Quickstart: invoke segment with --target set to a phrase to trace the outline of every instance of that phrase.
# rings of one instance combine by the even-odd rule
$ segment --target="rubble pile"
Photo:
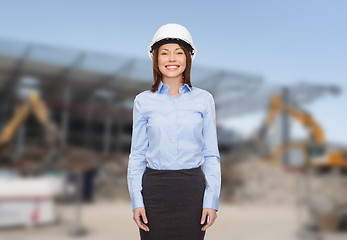
[[[120,198],[125,199],[129,198],[127,186],[127,171],[128,155],[116,155],[111,157],[99,166],[98,169],[97,175],[95,180],[96,196],[99,199],[105,199]]]
[[[322,204],[337,206],[346,206],[347,200],[347,192],[344,190],[347,186],[347,176],[340,173],[332,171],[324,174],[319,174],[312,172],[308,177],[302,172],[289,171],[278,166],[255,159],[254,160],[240,161],[233,164],[226,164],[222,165],[222,191],[221,196],[223,200],[228,201],[244,203],[250,202],[254,203],[277,204],[287,204],[306,203],[309,192],[311,201],[322,207]]]
[[[319,175],[315,174],[311,174],[314,176],[310,177],[311,194],[312,204],[314,205],[315,209],[319,209],[319,211],[333,211],[337,209],[347,208],[347,175],[342,173],[336,169],[328,174],[321,174]]]
[[[296,176],[276,166],[265,163],[258,160],[247,160],[238,162],[232,165],[227,165],[222,167],[223,185],[223,193],[227,194],[222,199],[237,202],[246,203],[249,202],[268,203],[272,204],[295,203],[297,198],[295,184]],[[224,191],[225,187],[228,190]]]
[[[308,192],[313,205],[322,210],[338,206],[341,207],[346,207],[347,199],[347,174],[342,174],[338,171],[331,171],[325,174],[319,174],[312,172],[308,177],[302,172],[289,171],[277,165],[273,165],[256,158],[249,158],[221,156],[221,160],[222,179],[221,200],[228,202],[251,203],[280,204],[288,204],[303,203],[307,202]],[[119,153],[105,154],[86,149],[74,147],[68,147],[63,150],[60,156],[56,161],[55,168],[69,172],[80,171],[84,173],[93,173],[87,177],[94,177],[91,181],[95,199],[109,199],[118,198],[129,199],[129,195],[127,187],[127,169],[129,154]],[[23,173],[32,172],[35,166],[44,155],[44,149],[32,146],[25,149],[22,159],[14,159],[14,165],[17,170]]]

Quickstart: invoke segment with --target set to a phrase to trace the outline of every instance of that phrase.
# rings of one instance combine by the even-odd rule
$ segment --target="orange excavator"
[[[45,141],[48,147],[48,151],[43,164],[51,164],[55,157],[57,156],[58,148],[60,141],[59,132],[57,127],[49,118],[49,114],[47,108],[44,103],[40,98],[35,92],[31,92],[28,96],[27,101],[16,110],[13,116],[8,123],[5,125],[0,134],[0,153],[8,146],[14,137],[16,132],[23,123],[29,116],[32,112],[36,118],[44,129],[45,133]]]
[[[290,116],[302,124],[306,128],[310,131],[310,140],[291,142],[278,146],[271,155],[270,159],[274,162],[278,162],[284,152],[294,149],[301,149],[305,160],[305,165],[320,168],[329,168],[334,167],[343,168],[347,168],[347,150],[336,150],[328,151],[325,140],[325,135],[323,130],[316,121],[312,115],[287,104],[283,102],[281,97],[279,94],[275,94],[271,99],[267,119],[258,132],[256,136],[257,141],[263,142],[264,136],[269,128],[274,122],[277,115],[281,112]],[[266,151],[268,155],[269,151]]]

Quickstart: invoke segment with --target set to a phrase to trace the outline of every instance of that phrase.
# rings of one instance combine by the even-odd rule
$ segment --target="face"
[[[169,43],[163,45],[159,47],[158,52],[158,64],[159,70],[163,75],[163,77],[168,78],[176,78],[181,76],[181,78],[186,67],[186,57],[184,52],[180,45],[175,43]]]

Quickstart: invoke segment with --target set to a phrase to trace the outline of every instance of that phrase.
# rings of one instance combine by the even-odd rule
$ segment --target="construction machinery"
[[[39,159],[35,169],[35,173],[42,173],[37,176],[24,177],[19,174],[5,175],[10,171],[16,173],[11,166],[8,170],[7,161],[0,161],[0,187],[2,190],[0,194],[0,215],[8,216],[0,219],[0,229],[3,228],[22,225],[31,226],[38,224],[46,224],[55,222],[57,220],[55,204],[56,197],[63,194],[64,178],[46,174],[42,174],[53,168],[59,154],[60,140],[58,128],[49,118],[48,110],[44,103],[35,91],[31,91],[27,96],[24,103],[18,107],[9,121],[3,128],[0,134],[0,154],[4,153],[7,147],[15,137],[18,130],[32,113],[44,129],[45,134],[46,152],[43,159]]]
[[[265,155],[270,156],[270,161],[274,163],[279,163],[283,166],[288,167],[280,161],[281,157],[288,151],[296,149],[301,150],[303,157],[303,161],[300,165],[303,173],[302,178],[298,177],[298,195],[300,195],[300,188],[304,187],[304,203],[307,214],[305,223],[300,231],[301,238],[313,237],[316,239],[322,239],[321,231],[333,231],[346,228],[347,208],[347,204],[346,199],[338,204],[335,201],[331,196],[326,196],[321,192],[314,192],[312,185],[314,177],[313,172],[324,169],[343,170],[347,169],[347,149],[342,149],[330,150],[326,144],[324,132],[322,128],[312,115],[296,107],[286,103],[282,99],[281,95],[275,94],[271,99],[268,114],[264,123],[255,135],[256,142],[261,146],[261,150]],[[269,128],[274,123],[276,116],[280,113],[286,114],[296,120],[309,130],[310,136],[308,140],[298,141],[290,141],[278,146],[271,152],[265,143],[264,138]],[[335,189],[340,193],[344,187],[340,184],[329,187]],[[340,181],[345,176],[339,175]],[[337,173],[334,170],[332,176]]]
[[[13,116],[10,120],[4,127],[0,135],[0,153],[2,153],[11,142],[16,134],[16,133],[19,128],[29,116],[32,112],[44,129],[45,133],[45,141],[47,145],[48,150],[46,155],[43,160],[42,166],[47,166],[51,165],[57,156],[59,148],[60,138],[58,129],[56,125],[50,120],[49,115],[47,108],[44,103],[40,98],[38,94],[34,92],[30,92],[28,95],[27,101],[22,105],[18,107]]]
[[[270,154],[268,148],[262,150],[267,155],[271,155],[270,158],[272,162],[278,162],[282,155],[287,151],[295,149],[301,149],[304,156],[304,165],[319,168],[347,168],[347,149],[329,151],[325,141],[325,135],[323,130],[312,115],[296,107],[288,105],[282,101],[281,95],[275,94],[271,99],[267,118],[255,136],[257,141],[264,143],[263,139],[270,126],[274,123],[276,116],[280,113],[287,114],[302,124],[306,128],[309,130],[310,134],[309,140],[290,142],[280,145]]]

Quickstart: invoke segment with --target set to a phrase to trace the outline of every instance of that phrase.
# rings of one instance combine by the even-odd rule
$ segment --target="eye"
[[[178,54],[183,54],[183,52],[178,52]]]
[[[161,55],[166,55],[166,53],[164,52],[162,52]]]

